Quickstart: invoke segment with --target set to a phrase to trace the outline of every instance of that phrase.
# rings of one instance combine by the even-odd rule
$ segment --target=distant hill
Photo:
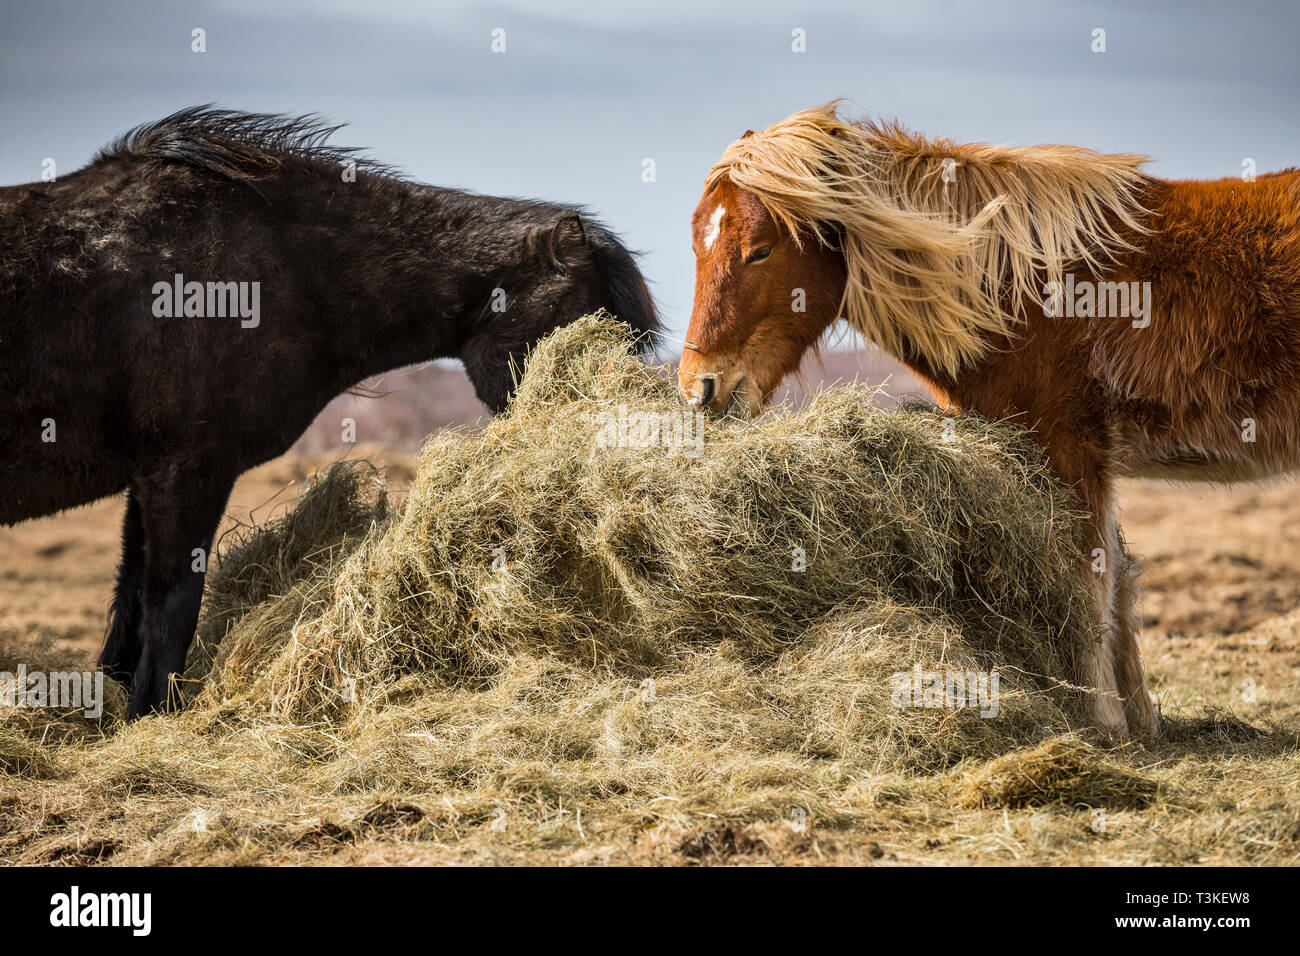
[[[325,408],[295,446],[296,452],[312,454],[330,453],[343,445],[344,420],[354,420],[356,443],[377,444],[400,450],[415,450],[429,434],[446,427],[478,427],[491,416],[487,408],[478,400],[462,366],[456,362],[438,362],[402,370],[365,382],[352,393],[339,396]],[[902,366],[869,346],[856,351],[823,351],[820,362],[812,356],[778,391],[774,399],[798,404],[823,387],[853,381],[885,386],[882,403],[888,405],[905,398],[931,398],[923,385]]]

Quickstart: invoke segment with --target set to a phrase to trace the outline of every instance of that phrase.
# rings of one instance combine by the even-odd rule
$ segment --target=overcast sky
[[[160,0],[6,3],[0,38],[0,183],[38,180],[43,157],[54,157],[62,173],[83,165],[102,144],[134,125],[203,101],[253,111],[314,112],[352,124],[336,140],[366,147],[416,180],[492,193],[584,203],[644,254],[642,264],[670,327],[681,335],[689,315],[694,277],[688,222],[710,162],[739,134],[837,96],[932,135],[1005,143],[1064,142],[1155,156],[1152,172],[1169,177],[1235,177],[1248,156],[1262,171],[1300,164],[1300,4],[1293,2],[992,2],[757,2],[730,4],[691,0],[604,4],[591,0],[477,3],[424,0],[209,0],[193,3]],[[207,53],[191,52],[192,29],[205,29]],[[506,52],[492,53],[492,30],[505,29]],[[795,28],[806,33],[806,53],[790,49]],[[1096,28],[1105,29],[1106,53],[1091,51]],[[645,158],[655,160],[656,182],[641,181]]]

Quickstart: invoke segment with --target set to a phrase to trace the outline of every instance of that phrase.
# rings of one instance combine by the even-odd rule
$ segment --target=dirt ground
[[[1157,809],[1118,814],[1111,820],[1120,835],[1101,842],[1088,836],[1084,811],[955,811],[936,795],[900,804],[867,843],[831,833],[794,835],[759,822],[742,829],[683,833],[668,842],[645,841],[634,853],[621,848],[566,850],[562,862],[712,862],[1053,863],[1188,863],[1295,862],[1300,836],[1300,808],[1294,795],[1300,769],[1296,751],[1300,722],[1300,485],[1291,481],[1267,486],[1225,488],[1128,483],[1122,487],[1123,524],[1131,549],[1144,560],[1143,651],[1154,691],[1178,738],[1132,756],[1142,767],[1180,782],[1187,804],[1169,800]],[[51,519],[0,529],[0,644],[42,638],[90,662],[99,648],[113,579],[123,502],[113,499]],[[293,455],[260,467],[240,480],[230,504],[225,527],[266,520],[291,505],[303,480],[329,458]],[[506,852],[485,858],[474,849],[369,839],[338,851],[331,862],[552,862]],[[411,456],[364,446],[356,453],[380,462],[396,490],[411,480]]]
[[[55,516],[0,529],[0,640],[45,638],[57,649],[77,649],[91,662],[102,644],[119,549],[125,497],[117,497]],[[263,523],[294,505],[302,481],[332,460],[329,456],[304,456],[289,454],[247,473],[235,486],[220,533],[243,524]],[[356,457],[367,457],[384,467],[391,483],[399,489],[409,482],[414,456],[403,453],[388,454],[376,446],[359,446]]]

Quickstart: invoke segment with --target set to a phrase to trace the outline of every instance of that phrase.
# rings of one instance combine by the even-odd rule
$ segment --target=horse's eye
[[[764,246],[753,251],[745,260],[746,264],[752,264],[763,261],[771,255],[771,247]]]

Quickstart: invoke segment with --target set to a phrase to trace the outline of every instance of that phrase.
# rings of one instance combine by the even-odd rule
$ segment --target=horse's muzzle
[[[712,374],[706,374],[697,376],[698,390],[693,392],[688,403],[706,408],[711,407],[717,392],[717,376]]]

